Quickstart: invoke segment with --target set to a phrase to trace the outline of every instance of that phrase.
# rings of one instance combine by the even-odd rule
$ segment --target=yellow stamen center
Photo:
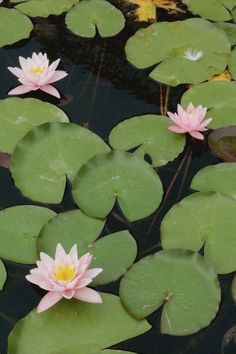
[[[63,265],[56,267],[54,270],[54,275],[56,280],[59,281],[66,281],[64,282],[70,281],[76,276],[76,272],[73,266],[74,265]]]
[[[33,74],[42,73],[44,72],[44,69],[40,67],[36,67],[31,70],[31,71]]]

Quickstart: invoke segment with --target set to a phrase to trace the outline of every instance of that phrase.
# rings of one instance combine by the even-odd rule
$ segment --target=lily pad
[[[79,171],[75,179],[72,192],[74,201],[85,213],[93,217],[104,218],[109,214],[117,200],[122,211],[128,220],[133,221],[147,217],[155,211],[161,202],[163,191],[162,184],[158,176],[148,163],[130,153],[119,151],[113,151],[107,154],[98,155],[86,163]]]
[[[134,117],[126,120],[117,125],[111,132],[109,138],[109,143],[114,149],[125,150],[125,151],[136,148],[135,153],[144,159],[145,153],[149,155],[152,161],[152,166],[155,167],[166,164],[170,160],[172,160],[176,157],[183,151],[185,143],[185,135],[174,134],[167,129],[171,122],[167,117],[155,115],[144,115],[142,116]]]
[[[223,30],[227,35],[230,41],[231,45],[232,46],[236,45],[236,24],[225,22],[217,22],[213,24]]]
[[[133,264],[137,254],[137,247],[135,241],[128,231],[121,231],[102,238],[96,241],[104,226],[105,220],[91,218],[79,210],[73,210],[73,211],[62,213],[51,220],[41,231],[38,240],[38,249],[54,257],[56,246],[60,242],[68,252],[74,244],[78,244],[78,253],[80,256],[88,252],[90,252],[94,257],[92,264],[93,267],[99,267],[103,268],[103,272],[94,279],[93,285],[99,285],[109,283],[116,280],[125,273],[128,268]]]
[[[30,205],[25,205],[21,206],[17,206],[8,208],[0,211],[0,257],[4,259],[18,263],[29,264],[34,264],[38,258],[36,243],[36,239],[42,227],[45,224],[56,215],[52,210],[42,207]]]
[[[75,300],[63,300],[47,311],[39,314],[34,310],[23,319],[17,323],[9,337],[9,343],[8,354],[52,354],[52,349],[56,353],[84,354],[108,347],[117,343],[144,333],[150,329],[150,325],[145,321],[138,321],[128,314],[120,303],[119,297],[109,294],[102,294],[103,304],[93,304],[82,302]]]
[[[211,117],[213,118],[210,124],[209,123],[209,128],[216,129],[232,125],[236,125],[236,103],[235,99],[236,91],[236,82],[222,81],[211,81],[213,82],[208,82],[197,85],[191,88],[185,92],[181,99],[181,104],[186,108],[191,101],[195,105],[203,105],[204,107],[208,107],[207,117]]]
[[[68,122],[69,120],[65,113],[61,110],[55,106],[46,102],[31,98],[23,98],[8,98],[4,100],[0,100],[0,151],[11,154],[19,140],[31,129],[35,126],[37,126],[46,122]]]
[[[60,203],[64,193],[66,181],[66,176],[71,182],[82,164],[97,154],[108,152],[110,149],[101,138],[87,129],[72,123],[45,123],[43,125],[33,128],[17,145],[12,156],[11,167],[11,171],[15,184],[21,191],[26,196],[34,200],[46,203]]]
[[[125,24],[125,19],[121,11],[108,2],[103,0],[86,0],[81,1],[68,12],[66,16],[65,21],[67,26],[71,31],[77,35],[84,37],[94,37],[96,34],[97,29],[99,33],[102,37],[108,37],[113,36],[120,32],[123,28]]]
[[[64,12],[68,11],[71,7],[79,1],[80,0],[62,0],[58,1],[52,0],[29,0],[31,1],[23,2],[23,3],[16,6],[14,7],[23,13],[31,17],[47,17],[50,15],[59,15]]]
[[[220,164],[208,166],[200,170],[194,177],[191,184],[191,188],[202,192],[206,192],[211,191],[218,192],[236,199],[236,163],[220,163]]]
[[[232,297],[235,303],[236,301],[236,276],[234,276],[231,286],[231,291]]]
[[[4,7],[0,7],[0,47],[1,47],[15,43],[21,40],[29,37],[31,32],[33,28],[33,25],[29,18],[18,11],[14,9],[9,9]]]
[[[202,17],[213,21],[228,21],[232,19],[231,12],[231,11],[236,5],[236,0],[209,0],[205,1],[197,0],[183,0],[183,3],[187,5],[189,11]]]
[[[221,296],[219,284],[216,273],[205,263],[203,258],[198,254],[183,250],[165,250],[144,258],[133,266],[126,274],[121,282],[120,291],[121,301],[130,313],[138,319],[143,319],[162,306],[161,323],[161,332],[165,334],[176,335],[186,335],[194,333],[207,326],[214,318],[218,310]]]
[[[170,22],[163,22],[155,23],[146,28],[143,28],[136,32],[134,36],[129,39],[126,45],[126,51],[127,59],[135,66],[141,69],[150,67],[159,64],[155,69],[151,71],[150,77],[155,80],[172,86],[176,86],[182,83],[192,83],[196,84],[211,78],[214,75],[222,72],[227,65],[231,49],[229,39],[225,33],[206,20],[197,18],[182,21]]]
[[[236,162],[236,126],[229,126],[229,127],[217,129],[212,132],[208,137],[208,144],[212,152],[223,161],[234,162]]]
[[[219,193],[209,192],[200,192],[187,197],[170,209],[164,218],[161,225],[161,235],[162,247],[165,249],[182,248],[198,252],[204,246],[204,258],[213,266],[217,273],[222,274],[229,273],[236,270],[236,240],[235,236],[236,230],[236,220],[235,216],[236,210],[236,204],[234,200]]]
[[[0,290],[2,290],[4,285],[7,278],[7,273],[4,265],[2,261],[0,259]]]
[[[234,80],[236,80],[236,48],[234,48],[231,53],[231,56],[229,62],[229,70]]]

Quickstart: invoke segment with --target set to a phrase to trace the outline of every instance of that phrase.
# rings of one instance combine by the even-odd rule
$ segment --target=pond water
[[[116,124],[127,118],[150,113],[161,114],[163,110],[175,111],[177,104],[187,87],[183,85],[171,89],[167,98],[167,86],[158,84],[148,77],[149,70],[138,70],[126,61],[123,49],[126,41],[138,29],[138,25],[131,21],[121,33],[113,38],[106,39],[96,36],[93,40],[77,37],[68,31],[63,23],[63,17],[52,17],[45,19],[34,19],[35,30],[29,39],[21,41],[14,45],[0,49],[1,73],[0,99],[8,98],[7,92],[16,85],[15,77],[9,73],[6,66],[18,66],[18,56],[29,57],[34,52],[46,52],[51,61],[61,57],[61,68],[69,73],[66,79],[58,82],[56,86],[62,94],[61,101],[40,91],[32,92],[23,96],[37,98],[57,105],[66,112],[71,121],[86,127],[107,141],[109,133]],[[160,209],[148,218],[132,223],[124,220],[118,206],[110,215],[103,234],[107,234],[127,228],[135,238],[139,247],[139,259],[161,249],[159,242],[160,224],[165,214],[175,203],[191,193],[190,183],[196,172],[205,166],[221,162],[209,151],[206,138],[203,142],[188,139],[185,149],[177,159],[158,169],[166,194]],[[236,309],[230,294],[230,288],[233,274],[220,276],[222,299],[219,313],[210,326],[193,335],[183,336],[169,336],[160,333],[160,309],[147,318],[153,329],[140,336],[116,345],[112,348],[147,354],[236,354],[236,345],[230,333],[224,337],[226,332],[236,324]],[[15,323],[37,305],[44,291],[24,280],[30,267],[5,261],[8,277],[4,289],[0,294],[0,354],[7,354],[7,338]],[[14,185],[8,168],[0,167],[0,179],[1,183],[0,204],[1,209],[16,205],[25,204],[42,205],[24,197]],[[46,205],[58,213],[76,208],[72,198],[69,182],[62,203],[58,205]],[[98,288],[103,291],[118,294],[118,281]],[[161,12],[161,19],[177,20]]]

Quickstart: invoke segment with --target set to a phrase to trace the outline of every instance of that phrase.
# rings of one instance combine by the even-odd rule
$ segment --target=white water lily
[[[192,50],[194,49],[189,49],[184,52],[183,58],[185,58],[192,61],[196,61],[202,57],[203,56],[203,52],[202,51]]]

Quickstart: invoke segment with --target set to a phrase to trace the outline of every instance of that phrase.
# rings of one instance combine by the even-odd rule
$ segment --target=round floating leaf
[[[183,83],[198,83],[209,79],[214,75],[222,72],[227,65],[230,52],[230,43],[226,34],[209,22],[198,18],[194,18],[183,21],[155,23],[148,27],[140,29],[135,35],[128,40],[125,48],[128,60],[134,65],[139,68],[147,68],[159,63],[159,65],[150,73],[150,77],[157,81],[173,86]],[[189,60],[186,56],[191,55]]]
[[[111,132],[109,138],[109,143],[114,149],[125,150],[136,148],[135,154],[143,158],[147,154],[149,155],[152,161],[152,166],[155,167],[166,164],[169,160],[173,160],[179,153],[183,151],[185,143],[185,135],[174,134],[167,129],[170,124],[170,120],[167,117],[155,115],[144,115],[142,116],[134,117],[126,120],[117,125]]]
[[[94,279],[93,285],[105,284],[116,280],[125,273],[128,268],[132,265],[136,257],[137,251],[137,247],[135,241],[128,231],[121,231],[102,238],[95,242],[104,227],[105,220],[91,218],[78,210],[62,213],[54,218],[42,229],[38,239],[38,249],[54,257],[56,246],[60,242],[68,252],[74,244],[78,244],[78,253],[80,256],[88,252],[89,252],[94,256],[92,266],[103,268],[103,271],[99,276]]]
[[[74,200],[83,211],[90,216],[102,218],[106,217],[112,209],[117,199],[122,211],[129,221],[134,221],[143,218],[153,213],[157,208],[161,202],[163,190],[161,182],[159,178],[149,164],[132,154],[119,151],[114,151],[107,154],[99,155],[87,162],[79,171],[75,179],[72,192]]]
[[[121,282],[120,289],[120,294],[122,302],[129,312],[138,319],[142,319],[149,315],[163,305],[161,320],[161,332],[166,334],[175,335],[186,335],[194,333],[207,326],[213,319],[217,313],[220,301],[220,289],[218,280],[214,271],[207,265],[199,254],[181,250],[165,250],[144,258],[133,266],[126,274]]]
[[[110,150],[103,140],[89,130],[72,123],[46,123],[31,130],[17,145],[12,157],[11,168],[11,172],[16,185],[24,195],[34,200],[46,203],[60,203],[63,197],[66,181],[66,176],[71,182],[74,176],[82,164],[97,154],[107,152]]]
[[[2,261],[0,259],[0,290],[2,290],[4,285],[7,278],[7,273],[4,265]]]
[[[210,129],[215,129],[220,128],[231,125],[236,125],[236,103],[235,99],[236,91],[236,82],[216,81],[212,81],[197,85],[191,88],[182,96],[181,100],[181,104],[186,108],[191,101],[195,105],[203,105],[204,107],[208,107],[207,117],[213,117],[212,121],[209,125]]]
[[[232,19],[231,13],[230,12],[236,5],[236,0],[209,0],[205,1],[197,0],[183,0],[183,3],[187,5],[188,6],[188,10],[195,14],[201,15],[200,16],[213,21],[228,21]]]
[[[34,264],[38,258],[36,246],[36,239],[43,225],[45,224],[56,215],[52,210],[43,207],[28,205],[18,206],[8,208],[0,212],[0,257],[17,263],[30,264]]]
[[[163,248],[167,249],[180,248],[197,251],[204,247],[204,258],[213,266],[217,273],[224,274],[229,273],[236,270],[236,240],[235,236],[236,230],[236,220],[235,216],[236,210],[236,201],[219,193],[210,192],[208,193],[197,193],[189,196],[178,203],[166,214],[161,225],[161,238]]]
[[[18,10],[27,15],[33,17],[47,17],[52,14],[53,15],[59,15],[64,12],[69,10],[72,6],[78,2],[80,0],[62,0],[58,1],[52,0],[31,0],[26,2],[25,2],[16,6],[15,6]]]
[[[236,199],[236,163],[220,163],[220,164],[208,166],[200,170],[194,177],[191,184],[191,188],[203,192],[209,192],[207,191],[219,192],[226,195]]]
[[[218,157],[224,161],[232,162],[236,162],[236,126],[227,126],[229,127],[217,129],[208,135],[208,144],[212,152]]]
[[[230,41],[231,45],[232,46],[236,45],[236,25],[232,23],[224,22],[218,22],[214,23],[214,25],[223,30],[227,35]]]
[[[17,98],[8,98],[4,100],[0,100],[0,151],[3,152],[12,153],[15,147],[18,142],[32,127],[37,126],[46,122],[67,122],[69,121],[67,117],[64,112],[55,106],[46,102],[31,98],[21,99],[23,98]]]
[[[63,300],[47,311],[39,314],[34,310],[23,319],[19,321],[11,333],[9,339],[9,343],[8,354],[51,354],[53,349],[54,353],[86,354],[101,349],[105,348],[125,340],[139,335],[149,330],[151,326],[145,321],[137,321],[127,313],[121,304],[119,297],[109,294],[102,294],[103,304],[93,304],[82,302],[75,300]]]
[[[81,1],[68,12],[65,19],[67,27],[73,32],[77,35],[84,37],[94,37],[96,34],[96,28],[102,37],[106,37],[113,36],[120,32],[123,28],[125,24],[125,20],[123,15],[118,9],[108,2],[103,0],[86,0]]]
[[[236,302],[236,275],[235,275],[232,282],[231,287],[231,292],[234,302]]]
[[[24,15],[14,9],[10,9],[2,7],[0,7],[0,47],[12,44],[22,39],[28,38],[33,28],[33,25],[27,16]]]

